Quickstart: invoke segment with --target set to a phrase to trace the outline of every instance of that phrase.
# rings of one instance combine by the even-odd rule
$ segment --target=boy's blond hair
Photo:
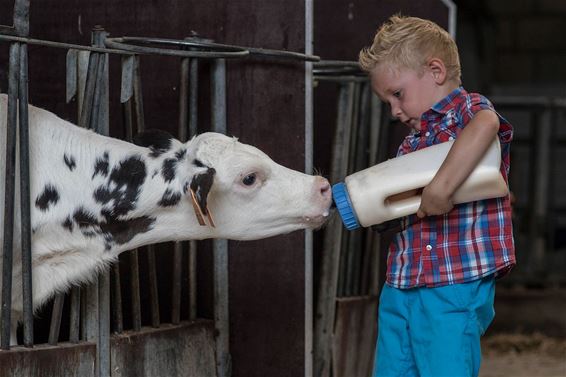
[[[437,58],[442,60],[447,70],[447,79],[460,84],[461,71],[458,52],[456,44],[450,35],[434,22],[414,17],[407,17],[399,15],[394,15],[378,29],[371,47],[363,49],[359,55],[359,63],[362,69],[368,72],[380,64],[386,63],[395,68],[408,68],[421,72],[431,58]]]

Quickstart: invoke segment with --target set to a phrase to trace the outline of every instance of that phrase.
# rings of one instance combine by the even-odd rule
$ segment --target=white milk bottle
[[[429,184],[442,164],[454,142],[450,141],[435,145],[392,159],[352,174],[346,177],[344,183],[337,183],[332,187],[333,197],[345,227],[350,230],[380,224],[386,221],[416,213],[420,206],[422,189]],[[508,194],[508,187],[500,171],[501,154],[499,141],[496,137],[482,159],[473,171],[453,195],[453,200],[455,204],[505,196]]]

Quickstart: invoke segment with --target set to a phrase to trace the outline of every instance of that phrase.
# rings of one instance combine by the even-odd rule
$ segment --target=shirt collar
[[[464,97],[467,93],[463,87],[458,87],[449,94],[444,98],[431,107],[432,111],[442,114],[446,114],[449,110],[453,108],[455,104],[461,102]]]

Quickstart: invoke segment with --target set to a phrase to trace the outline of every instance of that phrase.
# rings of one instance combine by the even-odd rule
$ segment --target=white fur
[[[327,180],[291,170],[277,164],[261,151],[220,134],[210,133],[201,134],[184,144],[174,139],[168,152],[156,158],[150,157],[150,149],[96,134],[78,127],[45,110],[30,106],[31,214],[32,229],[33,303],[36,308],[57,292],[67,290],[70,285],[86,281],[116,259],[119,253],[144,245],[166,241],[213,238],[248,240],[263,238],[304,228],[320,227],[328,214],[331,199]],[[110,168],[130,155],[140,155],[146,165],[147,174],[134,209],[120,219],[126,220],[142,216],[155,217],[152,230],[135,235],[128,243],[114,245],[108,250],[101,237],[88,238],[75,228],[72,232],[61,225],[79,206],[100,215],[101,204],[96,202],[92,192],[106,181],[102,175],[93,176],[94,161],[108,150]],[[196,173],[202,173],[207,168],[198,167],[192,162],[196,159],[217,171],[208,200],[217,228],[198,225],[190,200],[186,196],[174,207],[162,207],[157,204],[167,187],[181,191]],[[13,317],[18,321],[21,317],[21,252],[19,248],[20,226],[19,204],[17,204],[14,234],[13,299]],[[7,96],[0,93],[0,154],[2,162],[0,169],[0,233],[4,228],[4,197]],[[177,166],[177,173],[174,180],[167,183],[159,172],[165,158],[171,158],[183,146],[187,151],[186,156]],[[40,211],[34,204],[47,183],[55,184],[61,199],[46,211]],[[242,184],[242,179],[250,173],[257,173],[257,181],[251,188]],[[64,163],[63,153],[74,156],[76,168],[71,171]],[[19,176],[16,180],[16,203],[19,203]]]

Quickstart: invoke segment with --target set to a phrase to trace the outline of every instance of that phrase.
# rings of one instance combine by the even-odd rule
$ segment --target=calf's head
[[[201,226],[208,228],[209,237],[243,240],[259,239],[302,229],[312,229],[320,227],[327,219],[331,202],[330,186],[327,180],[319,176],[312,176],[286,168],[276,163],[264,153],[255,147],[238,142],[236,138],[231,138],[221,134],[209,132],[196,136],[186,143],[186,156],[183,163],[177,166],[176,175],[183,180],[183,190],[190,214],[199,220]]]

